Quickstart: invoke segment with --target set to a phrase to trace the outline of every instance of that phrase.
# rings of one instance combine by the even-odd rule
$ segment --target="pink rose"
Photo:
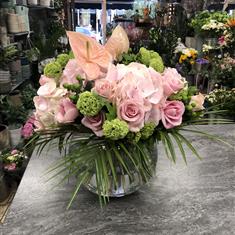
[[[41,81],[40,84],[42,84],[38,90],[37,93],[40,96],[50,96],[56,89],[56,83],[54,79],[48,78],[44,76],[39,80]]]
[[[18,153],[18,150],[17,149],[13,149],[11,152],[12,156],[13,155]]]
[[[96,135],[100,137],[104,135],[103,134],[102,126],[104,122],[105,118],[105,116],[103,112],[100,112],[98,115],[90,117],[86,116],[81,120],[82,124],[88,128],[90,128]]]
[[[54,115],[52,112],[41,112],[39,111],[35,113],[35,119],[34,124],[36,128],[35,131],[40,130],[47,129],[45,128],[50,128],[52,126],[56,125],[56,123]]]
[[[112,98],[114,91],[114,85],[115,83],[111,81],[110,81],[107,79],[97,79],[99,80],[95,80],[95,85],[93,90],[99,95],[105,98],[110,99]]]
[[[191,104],[193,103],[197,106],[193,107],[192,111],[199,111],[205,109],[203,105],[204,103],[205,98],[203,94],[199,93],[200,94],[191,97],[190,105]]]
[[[16,163],[9,163],[11,164],[6,164],[4,165],[4,169],[9,170],[7,171],[12,171],[16,169]]]
[[[182,117],[185,110],[185,108],[184,104],[180,101],[166,101],[162,108],[161,116],[162,122],[165,128],[168,129],[178,126],[182,123]]]
[[[164,94],[167,98],[168,97],[173,94],[175,94],[179,91],[184,87],[184,80],[180,74],[179,74],[175,68],[166,68],[163,74],[162,80],[163,82]]]
[[[48,111],[50,107],[49,104],[49,100],[46,98],[39,96],[35,96],[33,99],[36,110],[38,110],[42,112],[46,112]]]
[[[55,119],[60,123],[67,123],[72,122],[76,119],[78,115],[78,111],[75,104],[72,103],[69,98],[64,98],[60,100],[59,106],[55,113]]]
[[[32,136],[34,128],[32,123],[28,122],[26,122],[26,124],[22,127],[21,131],[21,135],[22,137],[27,139],[28,138]]]
[[[117,112],[118,118],[127,122],[129,126],[130,131],[135,132],[141,131],[140,130],[142,127],[143,129],[144,123],[145,112],[144,109],[143,104],[139,103],[135,100],[129,100],[131,99],[127,100],[123,100],[119,105],[117,108]]]

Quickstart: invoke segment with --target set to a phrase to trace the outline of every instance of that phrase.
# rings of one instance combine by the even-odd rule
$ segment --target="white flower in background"
[[[203,52],[207,52],[212,49],[213,49],[213,47],[207,44],[203,44],[202,49]]]

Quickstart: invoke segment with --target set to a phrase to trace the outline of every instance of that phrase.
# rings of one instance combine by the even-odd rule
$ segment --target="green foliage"
[[[141,133],[139,132],[133,133],[135,132],[129,132],[126,137],[127,137],[127,140],[132,143],[138,143],[140,141],[141,137]]]
[[[74,59],[75,58],[73,52],[71,50],[69,53],[69,57],[70,59]]]
[[[50,78],[59,79],[61,77],[62,73],[62,69],[61,65],[57,62],[51,62],[47,64],[44,69],[44,75]]]
[[[177,42],[178,36],[175,28],[173,27],[169,27],[165,28],[154,28],[150,29],[149,33],[150,35],[150,44],[148,47],[149,50],[157,51],[159,53],[163,60],[165,66],[169,67],[169,66],[173,67],[175,65],[173,60],[174,56],[175,47],[177,46]]]
[[[34,104],[33,99],[37,94],[36,90],[30,85],[26,86],[21,92],[21,97],[22,103],[25,109],[28,110],[33,110],[35,108]]]
[[[137,54],[134,54],[130,48],[129,51],[127,53],[123,53],[120,60],[119,59],[119,63],[127,65],[131,63],[131,62],[135,62],[139,61],[137,59]]]
[[[107,120],[104,122],[103,127],[104,136],[109,139],[115,140],[122,139],[126,136],[129,131],[128,124],[124,121],[117,119],[116,119],[109,121]]]
[[[88,91],[84,91],[86,92],[81,93],[77,102],[77,107],[78,109],[83,115],[88,116],[94,116],[98,114],[102,108],[102,104],[98,98],[92,93]]]

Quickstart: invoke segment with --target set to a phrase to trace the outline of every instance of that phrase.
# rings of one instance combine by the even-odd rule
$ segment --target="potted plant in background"
[[[9,152],[9,151],[3,151],[0,157],[2,162],[3,171],[6,176],[11,178],[19,183],[22,177],[26,167],[28,158],[23,152],[16,149],[14,149]]]

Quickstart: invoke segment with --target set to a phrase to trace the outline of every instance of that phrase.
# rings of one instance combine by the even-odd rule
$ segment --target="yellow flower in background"
[[[190,60],[190,64],[192,65],[196,63],[195,62],[194,60]]]
[[[179,62],[179,63],[183,63],[183,60],[184,62],[187,58],[187,55],[182,54],[180,57]]]
[[[235,27],[235,18],[232,18],[228,19],[228,21],[227,26],[232,27],[230,28]]]
[[[197,52],[198,54],[197,50],[193,49],[190,49],[190,53],[192,58],[195,59],[197,56]]]

